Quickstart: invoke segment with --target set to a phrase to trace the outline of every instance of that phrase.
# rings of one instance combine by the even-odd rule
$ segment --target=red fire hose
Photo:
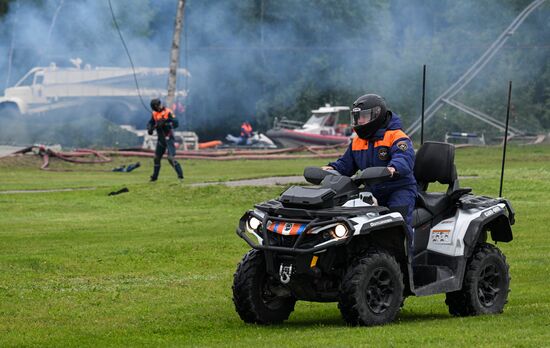
[[[335,158],[341,155],[341,152],[336,152],[324,153],[323,151],[339,149],[342,145],[333,145],[329,146],[314,146],[267,150],[241,150],[237,149],[225,150],[204,150],[176,151],[176,158],[181,159],[194,159],[224,161],[233,160],[255,160],[276,159],[280,160],[293,159],[324,158]],[[107,163],[112,161],[109,156],[138,157],[154,157],[154,153],[152,150],[140,149],[126,149],[118,150],[98,151],[90,149],[77,149],[73,151],[63,152],[55,151],[44,146],[31,146],[13,153],[12,155],[18,155],[33,151],[42,157],[43,161],[41,169],[48,169],[50,157],[55,157],[67,162],[83,164],[88,164]],[[296,154],[299,152],[309,152],[309,154]]]

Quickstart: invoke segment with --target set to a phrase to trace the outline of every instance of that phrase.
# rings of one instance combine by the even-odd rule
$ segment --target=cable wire
[[[110,11],[112,16],[113,22],[116,28],[122,43],[130,62],[136,87],[137,92],[140,99],[141,103],[145,109],[149,112],[151,112],[150,108],[149,108],[143,100],[142,96],[140,92],[139,84],[137,78],[134,64],[128,48],[126,44],[115,16],[111,1],[112,0],[108,0]]]

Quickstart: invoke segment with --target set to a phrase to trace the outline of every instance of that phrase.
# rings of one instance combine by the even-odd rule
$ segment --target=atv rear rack
[[[493,198],[485,196],[477,196],[469,194],[461,197],[457,203],[460,208],[467,209],[483,209],[491,207],[504,202],[509,214],[510,225],[513,225],[515,222],[515,212],[510,203],[507,199],[501,198]]]

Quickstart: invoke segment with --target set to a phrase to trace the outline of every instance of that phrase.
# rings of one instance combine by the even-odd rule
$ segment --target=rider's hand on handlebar
[[[321,169],[326,170],[336,170],[331,166],[322,166]]]
[[[387,167],[390,173],[390,177],[393,177],[395,172],[396,172],[396,169],[394,167],[388,166],[390,167]]]

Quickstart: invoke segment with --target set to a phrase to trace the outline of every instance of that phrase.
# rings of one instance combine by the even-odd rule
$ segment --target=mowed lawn
[[[99,165],[76,165],[53,161],[51,171],[39,171],[41,161],[32,157],[0,159],[0,191],[39,189],[88,188],[84,190],[61,192],[0,194],[0,347],[19,346],[95,346],[300,346],[348,347],[352,346],[531,347],[550,346],[550,146],[512,146],[508,155],[503,195],[512,201],[517,214],[513,243],[499,243],[510,264],[512,280],[509,301],[502,315],[464,318],[455,318],[448,314],[443,295],[408,299],[396,322],[382,327],[347,327],[343,321],[335,303],[322,304],[299,302],[289,320],[281,325],[267,327],[244,324],[235,312],[231,298],[232,279],[236,266],[249,246],[235,234],[235,227],[241,215],[255,203],[277,196],[285,187],[228,187],[217,185],[193,188],[189,183],[282,175],[301,175],[304,166],[325,164],[326,160],[246,161],[183,161],[186,178],[184,185],[176,183],[175,174],[165,161],[159,182],[147,183],[152,160],[141,159],[142,167],[131,173],[111,173],[111,167],[134,162],[140,159],[116,159],[114,163]],[[497,196],[500,176],[500,148],[468,148],[457,150],[457,164],[462,186],[471,186],[477,194]],[[111,196],[107,193],[128,187],[129,193]]]

